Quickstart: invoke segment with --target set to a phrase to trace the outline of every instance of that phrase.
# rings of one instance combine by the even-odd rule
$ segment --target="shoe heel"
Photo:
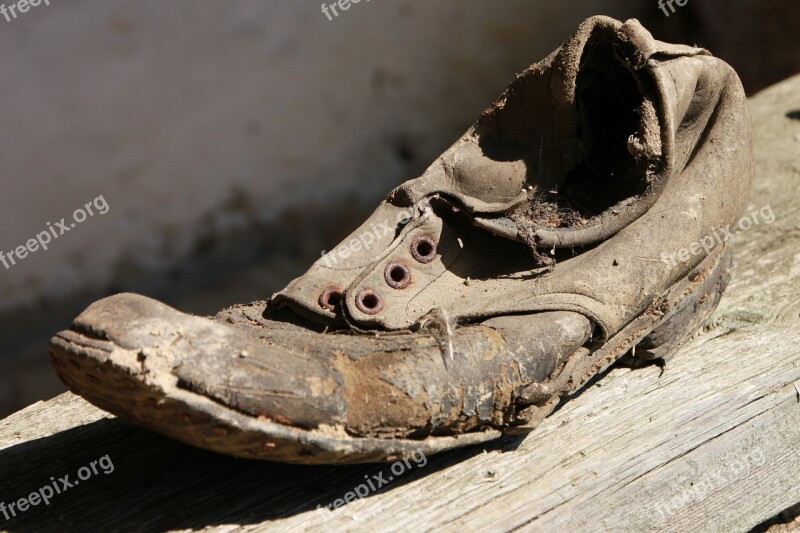
[[[712,255],[691,271],[687,277],[679,286],[687,286],[684,290],[670,292],[683,297],[672,306],[671,313],[658,325],[620,361],[625,365],[638,366],[659,360],[665,362],[670,360],[681,346],[687,342],[702,326],[718,305],[722,295],[730,280],[732,267],[732,249],[726,242],[723,249]]]
[[[652,314],[646,313],[632,322],[605,344],[591,352],[585,348],[577,351],[566,362],[557,375],[542,384],[534,384],[523,392],[523,397],[535,400],[533,404],[521,409],[517,416],[523,423],[503,430],[507,434],[521,434],[533,430],[557,405],[561,396],[571,394],[580,389],[592,378],[616,362],[635,368],[649,365],[656,361],[669,361],[685,342],[689,340],[716,308],[731,278],[732,262],[732,248],[725,243],[716,249],[684,278],[675,283],[652,308],[664,313],[655,323],[651,320]]]

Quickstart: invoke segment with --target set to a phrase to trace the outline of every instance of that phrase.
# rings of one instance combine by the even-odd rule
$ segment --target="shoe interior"
[[[534,72],[525,73],[509,87],[501,106],[497,106],[481,118],[476,127],[484,154],[498,161],[523,160],[527,167],[528,184],[532,187],[531,201],[518,208],[515,215],[545,227],[560,228],[579,226],[626,200],[639,197],[647,192],[659,167],[661,158],[659,124],[654,105],[648,95],[655,94],[648,74],[633,71],[619,58],[612,42],[597,38],[587,42],[575,84],[575,103],[563,109],[554,108],[552,97],[542,95],[550,90],[550,80]],[[554,131],[549,126],[556,123],[562,131]]]

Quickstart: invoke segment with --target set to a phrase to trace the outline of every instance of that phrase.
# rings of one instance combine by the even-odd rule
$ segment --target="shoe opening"
[[[523,160],[527,168],[527,184],[531,187],[530,200],[521,206],[514,214],[540,226],[559,228],[582,226],[625,200],[638,197],[647,192],[661,161],[661,141],[660,126],[653,98],[657,93],[653,81],[645,71],[634,72],[617,54],[615,40],[600,34],[587,41],[579,65],[572,95],[553,95],[557,85],[546,72],[528,70],[509,87],[497,104],[482,117],[475,129],[485,155],[499,161]]]

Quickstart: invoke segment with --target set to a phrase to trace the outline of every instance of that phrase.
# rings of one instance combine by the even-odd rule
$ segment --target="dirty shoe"
[[[730,277],[731,249],[709,236],[737,218],[747,202],[753,169],[750,127],[744,93],[734,70],[702,49],[657,42],[638,22],[597,17],[585,21],[574,36],[556,52],[519,75],[473,126],[420,177],[397,187],[358,230],[269,301],[235,306],[210,319],[188,315],[140,295],[121,294],[94,303],[50,343],[53,364],[68,387],[99,407],[181,441],[227,454],[299,463],[337,463],[394,460],[417,451],[431,453],[532,430],[563,399],[623,356],[646,360],[669,358],[714,309]]]

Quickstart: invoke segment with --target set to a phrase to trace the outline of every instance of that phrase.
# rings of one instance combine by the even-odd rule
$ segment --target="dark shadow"
[[[800,120],[800,110],[794,110],[786,113],[786,117],[793,120]]]
[[[74,483],[79,469],[108,454],[114,470],[106,475],[103,470],[52,498],[48,507],[41,503],[8,520],[0,513],[0,528],[11,532],[52,531],[105,531],[197,529],[224,524],[258,524],[325,507],[365,482],[364,476],[383,475],[383,480],[392,475],[391,465],[317,466],[290,465],[241,459],[216,454],[184,445],[116,419],[104,419],[46,437],[12,446],[0,452],[0,501],[8,505],[66,475]],[[410,468],[368,496],[393,489],[489,450],[506,452],[516,449],[525,436],[503,438],[489,444],[445,453],[416,462],[409,459]]]

